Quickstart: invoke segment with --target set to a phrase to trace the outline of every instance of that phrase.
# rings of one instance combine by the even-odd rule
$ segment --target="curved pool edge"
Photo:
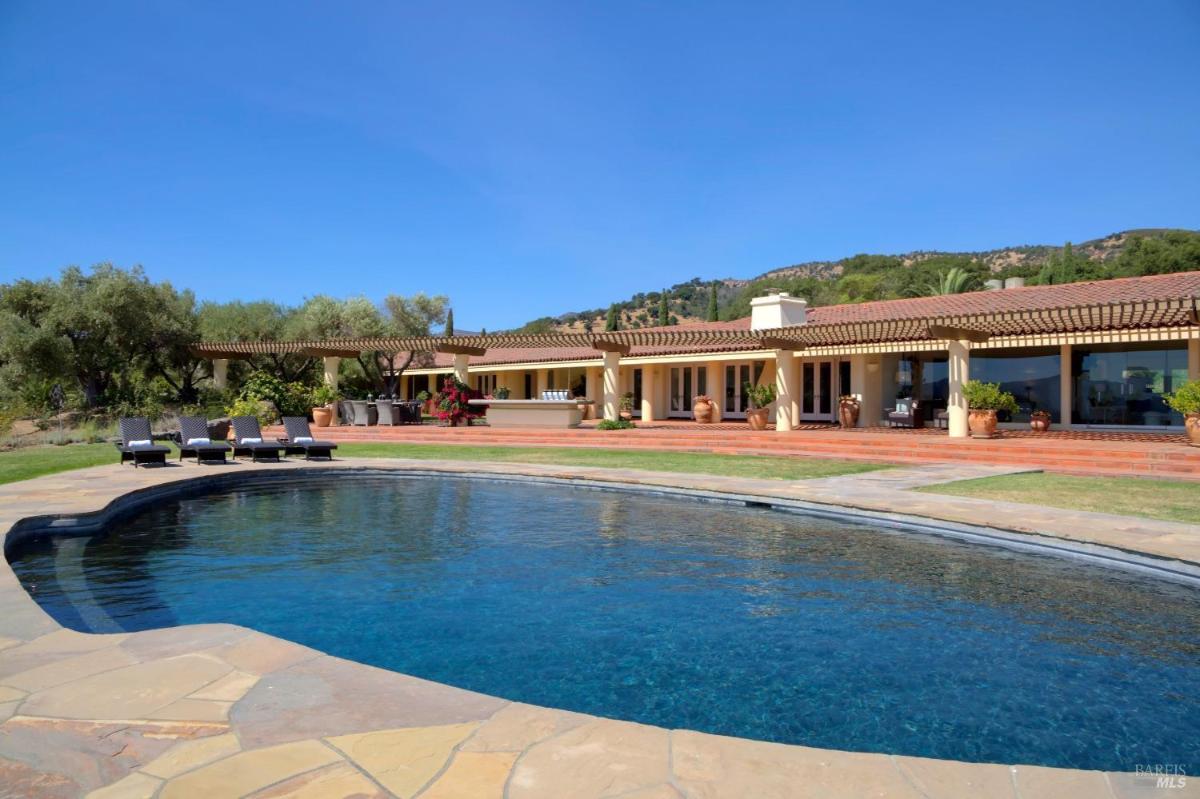
[[[515,703],[344,660],[234,625],[195,625],[127,634],[91,635],[61,628],[25,593],[5,559],[0,569],[0,726],[0,757],[29,769],[47,767],[37,748],[78,738],[96,762],[86,769],[74,758],[51,758],[86,790],[123,780],[123,788],[185,796],[212,789],[223,773],[268,774],[270,783],[238,785],[245,794],[286,780],[376,791],[380,784],[402,796],[472,787],[472,796],[506,788],[508,796],[601,795],[645,790],[645,796],[860,795],[873,791],[890,796],[1070,796],[1123,795],[1142,789],[1135,774],[973,763],[808,748],[659,728]],[[780,491],[725,492],[695,485],[712,477],[530,465],[359,459],[349,461],[151,469],[101,467],[0,486],[0,523],[6,547],[30,535],[86,535],[156,499],[217,488],[244,480],[320,477],[347,470],[563,483],[592,488],[642,491],[867,521],[873,524],[1065,556],[1112,561],[1108,565],[1162,572],[1171,579],[1196,579],[1195,564],[1127,550],[873,509],[838,506],[785,496]],[[421,761],[408,764],[402,781],[394,766],[407,757]]]

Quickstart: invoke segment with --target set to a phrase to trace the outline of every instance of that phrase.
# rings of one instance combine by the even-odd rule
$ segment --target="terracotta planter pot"
[[[970,409],[968,419],[970,435],[974,438],[995,438],[997,423],[997,412],[993,410],[986,410]]]
[[[620,410],[619,413],[619,418],[626,421],[632,421],[633,416],[632,411],[628,410]]]
[[[1049,430],[1051,425],[1051,417],[1049,413],[1043,412],[1034,412],[1031,416],[1030,424],[1033,431],[1038,432],[1045,432]]]
[[[714,411],[713,404],[708,401],[700,401],[693,404],[693,415],[696,422],[702,424],[707,424],[712,423]]]
[[[1191,413],[1185,415],[1185,430],[1191,446],[1200,447],[1200,413]]]
[[[764,430],[767,428],[769,413],[769,409],[765,408],[747,410],[746,415],[747,421],[751,430]]]
[[[839,419],[840,423],[843,428],[852,428],[856,427],[860,412],[860,405],[858,401],[842,400],[839,404]]]
[[[312,414],[315,427],[328,427],[331,425],[333,413],[330,407],[327,406],[323,407],[316,407],[312,408]]]

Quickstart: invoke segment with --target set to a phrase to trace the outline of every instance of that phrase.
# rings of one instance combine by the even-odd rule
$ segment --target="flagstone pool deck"
[[[776,744],[636,724],[516,703],[351,662],[235,625],[196,625],[117,635],[90,635],[62,628],[30,599],[5,560],[0,571],[0,796],[67,797],[387,797],[731,797],[1053,797],[1200,796],[1195,779],[1184,789],[1165,790],[1134,774],[957,762]],[[117,514],[190,488],[192,481],[215,484],[265,476],[288,481],[310,470],[379,469],[491,476],[497,479],[561,479],[709,496],[716,487],[726,496],[816,512],[853,509],[888,525],[923,517],[948,535],[977,533],[1035,547],[1069,547],[1091,555],[1139,559],[1144,567],[1187,577],[1200,574],[1200,526],[910,492],[912,486],[1014,471],[987,466],[928,466],[794,482],[581,467],[346,458],[329,463],[238,464],[226,466],[96,467],[0,486],[0,528],[6,541],[37,533],[88,534]]]

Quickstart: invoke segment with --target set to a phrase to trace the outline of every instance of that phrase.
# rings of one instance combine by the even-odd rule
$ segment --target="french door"
[[[744,418],[749,405],[749,401],[745,386],[747,382],[758,385],[766,365],[765,361],[733,363],[725,365],[724,397],[722,400],[723,418]]]
[[[834,384],[835,374],[833,361],[804,361],[802,365],[802,387],[800,415],[801,420],[816,421],[833,421],[835,410],[834,403],[836,388]]]
[[[690,418],[692,414],[693,397],[707,394],[707,366],[683,366],[670,368],[669,416]]]

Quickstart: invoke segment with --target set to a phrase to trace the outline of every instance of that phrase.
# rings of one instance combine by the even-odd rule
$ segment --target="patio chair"
[[[257,418],[253,416],[239,416],[232,419],[235,441],[233,448],[233,455],[235,459],[239,456],[248,456],[256,462],[263,458],[279,462],[284,447],[278,443],[264,442],[260,425]]]
[[[423,422],[421,410],[422,410],[422,403],[418,400],[403,401],[397,405],[400,411],[401,424],[415,424],[419,425]]]
[[[166,456],[170,451],[169,447],[154,444],[149,420],[145,417],[128,417],[119,419],[119,428],[121,441],[116,444],[121,456],[120,464],[132,459],[135,468],[140,464],[153,463],[166,464]]]
[[[205,461],[226,463],[226,454],[231,450],[227,443],[211,440],[207,420],[201,417],[180,417],[179,424],[178,442],[180,449],[180,462],[186,457],[195,457],[198,464]]]
[[[923,426],[923,418],[921,417],[920,400],[905,398],[897,399],[895,407],[888,410],[886,417],[890,427],[897,427],[918,428]]]
[[[277,439],[285,445],[285,455],[303,454],[306,460],[310,460],[313,456],[327,458],[332,460],[332,450],[337,449],[337,444],[330,441],[314,440],[307,419],[303,417],[283,417],[283,423],[285,428],[286,438]]]
[[[377,413],[377,424],[385,426],[394,426],[401,423],[400,416],[400,411],[394,401],[389,399],[382,399],[375,402],[375,406]]]
[[[378,418],[378,412],[374,404],[365,400],[355,400],[351,402],[352,409],[351,424],[358,426],[367,426],[376,425]]]
[[[338,401],[338,412],[341,425],[353,425],[354,414],[352,401],[344,399]]]

